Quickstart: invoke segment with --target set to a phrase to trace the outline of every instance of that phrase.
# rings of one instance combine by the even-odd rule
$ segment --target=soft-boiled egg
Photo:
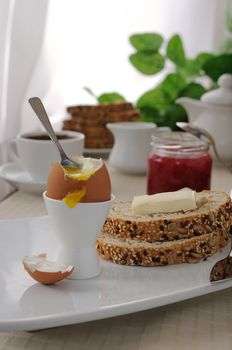
[[[26,256],[23,260],[23,264],[25,269],[32,278],[37,281],[43,284],[49,285],[50,284],[54,284],[68,277],[73,271],[74,267],[70,265],[68,266],[52,261],[47,260],[47,254],[41,254],[36,256]]]
[[[106,201],[111,199],[111,183],[109,174],[106,166],[102,160],[98,159],[80,157],[76,160],[83,165],[80,169],[65,167],[58,163],[52,163],[48,176],[47,183],[47,196],[53,199],[60,200],[64,200],[69,207],[74,207],[79,202],[99,202]]]

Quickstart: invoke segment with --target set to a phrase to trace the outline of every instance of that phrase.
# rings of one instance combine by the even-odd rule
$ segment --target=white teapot
[[[185,97],[179,98],[176,102],[183,106],[187,111],[189,119],[189,123],[200,127],[208,131],[215,139],[219,154],[224,161],[231,163],[232,161],[232,74],[224,74],[218,79],[219,88],[215,90],[206,93],[202,96],[200,101]]]

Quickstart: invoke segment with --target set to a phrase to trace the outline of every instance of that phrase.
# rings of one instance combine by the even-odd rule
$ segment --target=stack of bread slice
[[[219,251],[229,243],[230,239],[230,231],[232,223],[232,203],[230,197],[225,193],[217,191],[204,191],[196,194],[196,198],[197,208],[193,210],[168,213],[157,213],[146,215],[135,215],[131,208],[131,202],[115,202],[110,212],[104,225],[103,230],[97,241],[97,249],[100,256],[104,259],[119,264],[149,266],[155,266],[184,263],[195,263],[210,256]]]
[[[77,131],[81,132],[85,134],[85,148],[112,148],[114,141],[112,133],[107,129],[106,124],[110,123],[128,121],[135,121],[139,120],[140,116],[139,112],[131,103],[125,102],[121,102],[119,103],[106,104],[98,105],[87,105],[71,106],[67,108],[67,112],[69,113],[70,117],[63,122],[63,129]]]

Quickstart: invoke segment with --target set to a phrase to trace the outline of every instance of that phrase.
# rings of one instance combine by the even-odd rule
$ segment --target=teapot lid
[[[225,106],[231,106],[232,108],[232,74],[224,74],[219,77],[218,82],[219,88],[212,91],[206,93],[201,97],[201,101],[211,104]]]

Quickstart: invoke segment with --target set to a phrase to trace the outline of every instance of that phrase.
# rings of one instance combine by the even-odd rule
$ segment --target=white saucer
[[[17,163],[9,163],[2,165],[0,168],[0,178],[6,181],[15,187],[19,190],[33,194],[41,195],[45,189],[46,187],[46,183],[44,182],[40,182],[34,181],[26,171]]]

